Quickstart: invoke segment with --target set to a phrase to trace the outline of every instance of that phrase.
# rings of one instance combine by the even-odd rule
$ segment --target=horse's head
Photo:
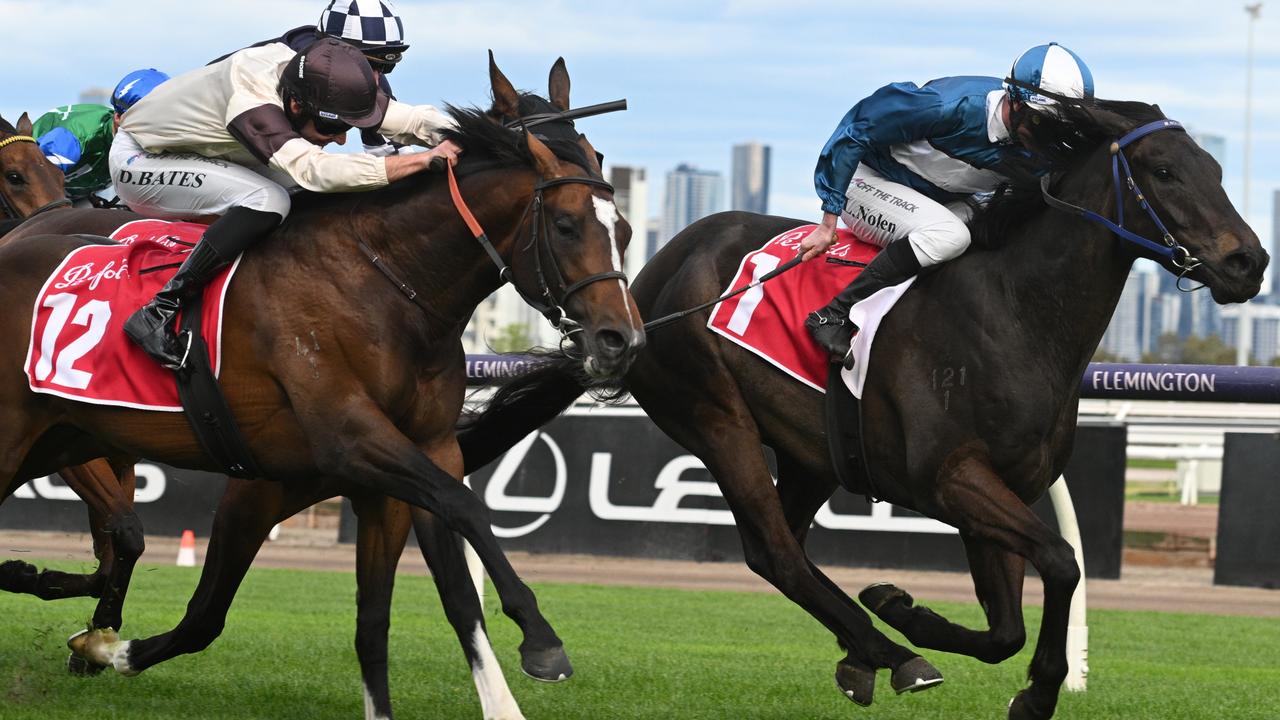
[[[62,174],[44,155],[32,138],[33,126],[25,112],[19,119],[16,128],[0,117],[0,206],[10,217],[23,218],[64,198],[64,179]]]
[[[523,134],[522,140],[537,173],[533,202],[519,230],[511,262],[514,282],[526,298],[540,298],[556,312],[565,316],[561,326],[583,353],[585,371],[601,378],[620,378],[644,343],[643,323],[623,273],[623,256],[631,237],[631,228],[614,203],[612,187],[603,179],[597,152],[568,119],[541,123]],[[528,93],[518,93],[498,68],[490,52],[490,72],[494,101],[490,117],[499,122],[510,123],[535,115],[568,111],[570,82],[563,59],[557,60],[550,72],[550,101]]]
[[[1173,274],[1184,274],[1208,287],[1217,303],[1243,302],[1258,294],[1269,257],[1253,231],[1235,209],[1221,187],[1222,173],[1219,164],[1176,124],[1162,123],[1164,117],[1158,107],[1143,104],[1100,101],[1098,106],[1071,111],[1085,113],[1084,122],[1091,122],[1110,143],[1105,152],[1112,156],[1119,175],[1108,183],[1121,183],[1124,226],[1142,237],[1167,244],[1161,223],[1176,246],[1172,255],[1156,259]],[[1126,160],[1137,190],[1129,188],[1124,176]],[[1141,207],[1139,196],[1145,199],[1153,213]],[[1124,139],[1132,132],[1134,136],[1127,144]],[[1147,134],[1134,130],[1147,127]]]

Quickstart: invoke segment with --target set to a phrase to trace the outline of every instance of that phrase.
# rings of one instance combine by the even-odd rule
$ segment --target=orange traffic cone
[[[181,538],[179,551],[177,556],[176,565],[180,567],[193,567],[196,565],[195,552],[195,539],[194,532],[189,529],[184,531]]]

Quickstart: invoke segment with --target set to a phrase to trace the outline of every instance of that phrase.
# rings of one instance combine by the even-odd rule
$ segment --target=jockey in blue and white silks
[[[806,260],[824,253],[833,241],[837,216],[862,240],[886,247],[855,280],[827,306],[812,313],[805,323],[816,340],[838,358],[846,357],[855,328],[849,320],[850,307],[880,289],[901,283],[925,267],[945,262],[962,254],[969,244],[970,197],[995,190],[1007,181],[1012,167],[1043,173],[1048,162],[1033,154],[1033,132],[1041,114],[1055,116],[1053,99],[1036,91],[1078,99],[1093,97],[1093,76],[1078,56],[1054,42],[1027,50],[1015,61],[1008,82],[992,77],[965,76],[936,79],[921,86],[893,82],[858,103],[846,114],[820,154],[815,172],[815,188],[822,203],[823,223],[802,241],[800,250]]]

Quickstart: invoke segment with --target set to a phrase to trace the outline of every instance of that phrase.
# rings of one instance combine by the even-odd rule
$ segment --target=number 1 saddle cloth
[[[123,324],[132,313],[146,303],[170,279],[207,228],[201,224],[155,220],[141,220],[124,224],[109,236],[119,244],[89,245],[73,250],[46,281],[34,304],[31,336],[25,367],[31,391],[51,394],[87,403],[172,412],[181,412],[175,373],[160,366],[124,335]],[[204,288],[204,312],[201,323],[215,377],[220,370],[223,303],[229,282],[239,263],[239,259]]]

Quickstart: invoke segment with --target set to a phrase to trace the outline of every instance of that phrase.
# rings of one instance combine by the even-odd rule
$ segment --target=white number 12
[[[110,304],[101,300],[92,300],[79,309],[71,323],[89,328],[58,353],[56,342],[73,310],[78,296],[67,293],[49,295],[42,304],[52,311],[41,340],[40,355],[36,365],[35,373],[37,380],[76,389],[86,389],[92,377],[92,373],[75,369],[73,364],[95,347],[104,336],[111,313]],[[53,359],[56,353],[56,364]]]

